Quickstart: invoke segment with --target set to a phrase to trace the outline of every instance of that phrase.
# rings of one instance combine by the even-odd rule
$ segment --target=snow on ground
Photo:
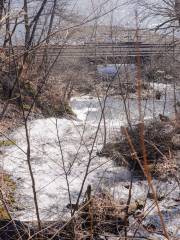
[[[95,154],[102,148],[103,136],[103,124],[95,142],[93,150],[91,155],[92,145],[94,141],[99,118],[97,106],[98,99],[87,97],[77,98],[72,99],[72,105],[74,110],[77,115],[78,120],[58,119],[52,118],[35,120],[28,123],[31,146],[31,161],[36,184],[36,188],[41,219],[47,220],[53,220],[63,216],[65,218],[69,216],[69,211],[65,206],[70,202],[68,192],[67,181],[70,187],[70,192],[72,203],[75,203],[84,177],[88,161],[91,157],[91,162],[88,176],[84,187],[83,194],[90,183],[94,192],[98,192],[102,188],[107,190],[118,200],[122,200],[126,201],[129,193],[128,185],[130,180],[130,172],[125,168],[114,166],[112,160],[105,158],[100,158]],[[33,201],[33,197],[31,184],[25,152],[27,147],[24,128],[20,127],[9,136],[16,141],[17,146],[7,147],[3,150],[3,155],[0,155],[0,159],[3,165],[4,169],[11,173],[13,177],[17,180],[17,194],[16,198],[19,205],[19,209],[15,214],[18,219],[27,221],[36,219]],[[173,180],[165,183],[155,181],[154,184],[158,191],[162,191],[165,194],[170,193],[160,204],[168,229],[173,235],[180,236],[177,229],[180,224],[180,209],[173,199],[179,199],[179,190],[177,185]],[[148,188],[146,181],[135,179],[133,183],[132,200],[141,199],[146,199]],[[157,216],[157,209],[153,208],[149,215],[145,219],[145,223],[149,222],[155,224],[159,227],[160,222]],[[116,119],[116,129],[126,123],[124,115]],[[153,204],[152,200],[148,199],[145,209],[146,211]],[[110,127],[110,123],[107,128],[111,136]],[[88,120],[87,116],[89,112],[92,114]],[[65,175],[64,166],[67,173],[67,179]]]

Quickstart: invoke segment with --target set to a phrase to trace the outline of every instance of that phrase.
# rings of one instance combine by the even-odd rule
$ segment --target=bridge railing
[[[119,43],[88,43],[81,45],[53,45],[46,47],[47,46],[42,46],[39,48],[30,51],[30,54],[35,54],[36,61],[40,61],[46,49],[46,53],[49,59],[55,59],[59,53],[60,58],[85,58],[89,59],[102,58],[113,58],[117,57],[121,58],[126,57],[134,57],[138,55],[142,57],[149,57],[166,54],[174,52],[176,53],[180,53],[180,47],[175,47],[170,44],[151,44],[138,42],[123,42]],[[24,53],[24,49],[22,46],[14,47],[14,53],[16,56],[20,56]]]

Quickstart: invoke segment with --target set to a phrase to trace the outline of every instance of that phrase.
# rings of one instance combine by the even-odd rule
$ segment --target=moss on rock
[[[32,97],[36,95],[37,92],[35,86],[33,85],[34,84],[29,81],[25,81],[27,82],[24,82],[23,86],[23,90],[30,96],[32,96]]]
[[[16,184],[14,180],[12,179],[10,175],[5,173],[1,173],[1,177],[0,186],[2,190],[3,194],[3,196],[2,197],[8,207],[8,208],[12,208],[15,203],[15,199],[14,195],[16,190]],[[5,208],[3,204],[3,201],[1,201],[0,204],[0,219],[9,219],[9,215]]]
[[[42,110],[42,112],[46,117],[50,117],[54,116],[57,117],[61,117],[67,115],[75,116],[75,114],[70,106],[68,102],[56,104],[52,104],[48,103],[45,105],[44,106],[43,102],[39,102],[41,103],[38,103],[38,107]]]
[[[29,111],[31,107],[31,106],[27,104],[23,104],[23,108],[25,111]]]
[[[0,147],[5,147],[12,146],[16,144],[15,141],[7,140],[0,140]]]

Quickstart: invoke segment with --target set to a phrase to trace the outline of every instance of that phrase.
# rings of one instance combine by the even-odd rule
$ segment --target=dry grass
[[[169,123],[156,122],[152,122],[145,126],[144,138],[147,154],[148,161],[150,165],[150,170],[157,173],[163,167],[163,169],[168,168],[169,170],[174,168],[174,164],[172,161],[173,157],[172,142],[172,138],[175,132],[175,129],[173,125]],[[101,154],[110,157],[119,165],[124,165],[124,163],[131,168],[134,164],[134,156],[130,149],[128,141],[126,137],[121,137],[120,139],[116,139],[115,143],[109,143],[102,149]],[[142,148],[140,138],[140,130],[139,125],[135,125],[132,129],[128,129],[128,133],[136,152],[138,158],[143,166],[143,159]],[[136,169],[138,170],[141,168],[137,162]]]

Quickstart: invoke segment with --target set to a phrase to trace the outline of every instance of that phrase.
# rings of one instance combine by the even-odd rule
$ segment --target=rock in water
[[[180,150],[180,134],[175,134],[172,139],[172,141],[173,149],[178,150]]]
[[[169,121],[169,117],[165,116],[166,115],[159,114],[159,117],[162,122],[168,122]]]

